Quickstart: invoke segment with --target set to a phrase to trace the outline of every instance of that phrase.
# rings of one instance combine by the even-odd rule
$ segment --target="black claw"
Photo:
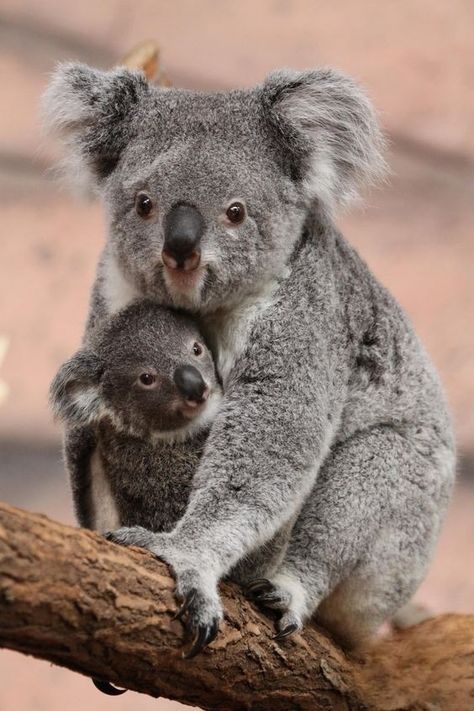
[[[278,641],[286,638],[298,631],[299,627],[296,623],[292,623],[288,625],[283,629],[279,631],[276,635],[273,636],[273,640]]]
[[[216,638],[219,630],[219,620],[215,619],[212,624],[208,637],[207,641],[207,645],[211,644]]]
[[[124,546],[128,545],[126,543],[122,541],[119,537],[117,537],[113,531],[109,531],[105,533],[104,532],[103,536],[107,541],[112,542],[118,545]]]
[[[263,604],[272,603],[277,604],[282,602],[282,596],[270,591],[268,592],[262,592],[261,594],[257,594],[253,596],[255,602]]]
[[[198,654],[216,638],[219,627],[219,621],[215,619],[210,626],[206,625],[200,626],[195,640],[191,648],[187,653],[182,656],[186,659],[192,659]]]
[[[262,578],[252,581],[246,588],[246,593],[253,597],[257,596],[265,592],[269,592],[274,590],[274,585],[267,579]]]
[[[206,646],[209,632],[209,628],[206,626],[200,626],[195,640],[191,648],[187,653],[183,655],[185,659],[189,659],[193,658],[203,650]]]
[[[194,600],[197,592],[194,587],[186,596],[182,605],[175,615],[173,619],[182,620],[186,614]]]
[[[121,695],[127,691],[127,689],[114,686],[111,682],[95,678],[93,678],[92,681],[96,688],[103,693],[110,696],[116,696]]]

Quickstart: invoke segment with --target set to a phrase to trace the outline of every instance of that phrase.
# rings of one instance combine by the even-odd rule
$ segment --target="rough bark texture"
[[[146,552],[118,547],[92,533],[68,527],[0,503],[0,646],[40,657],[90,676],[101,677],[154,696],[161,695],[209,710],[232,711],[290,711],[391,709],[467,711],[474,708],[474,616],[448,615],[430,620],[376,644],[362,661],[346,657],[323,632],[311,628],[280,645],[271,640],[274,626],[230,585],[221,586],[227,616],[216,641],[203,654],[192,660],[183,660],[183,627],[173,616],[177,608],[173,596],[173,584],[166,567]]]

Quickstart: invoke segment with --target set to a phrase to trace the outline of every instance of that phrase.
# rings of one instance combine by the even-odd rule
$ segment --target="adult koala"
[[[74,167],[102,195],[108,216],[109,236],[98,269],[85,341],[98,322],[141,295],[198,314],[215,354],[226,392],[198,469],[189,506],[173,532],[154,534],[136,527],[114,531],[113,540],[145,546],[171,565],[200,648],[208,644],[222,612],[216,583],[239,561],[272,537],[290,519],[297,518],[282,566],[270,581],[258,581],[251,589],[260,601],[281,610],[280,637],[299,629],[314,612],[349,646],[360,643],[407,602],[425,574],[452,488],[455,456],[451,424],[437,375],[401,309],[339,233],[332,220],[336,210],[382,170],[381,138],[370,103],[352,80],[331,70],[275,73],[255,89],[213,93],[151,87],[141,74],[121,69],[105,72],[74,64],[58,68],[45,98],[52,124],[63,134]]]

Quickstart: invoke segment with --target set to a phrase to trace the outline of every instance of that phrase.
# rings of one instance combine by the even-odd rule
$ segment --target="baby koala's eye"
[[[136,195],[135,202],[135,208],[138,215],[144,219],[145,219],[151,216],[154,207],[153,202],[149,195],[144,192],[140,192]]]
[[[242,202],[236,201],[231,204],[228,208],[226,212],[227,219],[233,224],[239,224],[243,222],[246,216],[246,210],[244,205]]]
[[[202,345],[197,342],[196,341],[193,345],[193,351],[194,355],[199,356],[203,353],[203,349]]]
[[[141,386],[145,388],[149,388],[153,387],[156,383],[157,378],[155,374],[151,372],[145,372],[140,374],[138,379]]]

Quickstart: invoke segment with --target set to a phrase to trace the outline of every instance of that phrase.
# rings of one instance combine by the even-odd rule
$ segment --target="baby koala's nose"
[[[199,404],[206,400],[209,392],[209,390],[201,374],[194,366],[188,365],[183,365],[176,368],[174,375],[174,381],[179,391],[189,403],[194,403]]]

